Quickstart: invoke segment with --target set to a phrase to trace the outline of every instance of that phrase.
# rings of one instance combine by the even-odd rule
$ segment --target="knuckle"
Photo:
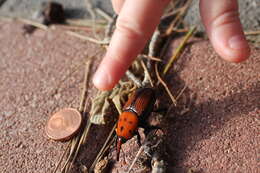
[[[126,37],[128,37],[130,39],[144,39],[144,33],[140,30],[142,30],[138,24],[136,23],[131,19],[129,19],[125,17],[120,17],[122,18],[118,18],[118,20],[116,24],[116,29],[122,34]]]
[[[228,24],[232,23],[236,23],[239,22],[239,15],[238,11],[230,10],[232,11],[227,11],[215,17],[212,21],[212,25],[213,27],[217,27]]]

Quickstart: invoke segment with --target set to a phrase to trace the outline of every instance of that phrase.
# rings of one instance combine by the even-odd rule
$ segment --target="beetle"
[[[139,126],[144,127],[148,127],[145,123],[145,121],[151,113],[153,110],[154,105],[156,100],[155,90],[152,88],[139,88],[130,96],[128,100],[125,104],[123,108],[123,112],[120,115],[117,124],[116,132],[117,138],[116,146],[117,152],[117,160],[118,162],[120,153],[121,147],[121,145],[131,138],[135,135],[137,135],[138,143],[140,146],[140,135],[139,135],[137,130]]]

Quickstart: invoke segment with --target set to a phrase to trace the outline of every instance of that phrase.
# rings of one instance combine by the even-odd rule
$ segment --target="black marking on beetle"
[[[130,132],[128,133],[133,134],[133,131],[131,130],[128,131]]]
[[[125,116],[124,121],[127,121],[127,118]]]
[[[130,121],[127,123],[132,124],[133,124],[133,121]]]
[[[122,125],[120,128],[120,131],[123,131],[124,129],[124,127]]]

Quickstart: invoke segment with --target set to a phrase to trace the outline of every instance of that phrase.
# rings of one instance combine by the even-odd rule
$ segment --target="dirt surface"
[[[58,29],[48,31],[38,30],[30,36],[23,35],[23,25],[19,23],[7,23],[0,21],[0,43],[1,47],[0,54],[0,71],[1,75],[0,84],[0,127],[1,131],[0,136],[0,172],[41,173],[45,173],[53,171],[54,167],[65,148],[65,143],[56,142],[49,140],[45,134],[44,129],[46,123],[51,114],[62,108],[67,107],[78,108],[84,73],[85,64],[85,60],[89,57],[97,58],[101,57],[102,51],[99,46],[93,44],[87,43],[66,34],[64,30]]]
[[[249,60],[240,64],[232,64],[220,59],[213,50],[208,41],[194,40],[186,49],[174,67],[166,77],[172,92],[177,95],[183,87],[187,86],[176,107],[169,106],[170,110],[165,117],[161,125],[166,138],[163,150],[167,151],[162,158],[167,162],[168,172],[175,172],[179,173],[186,172],[191,168],[196,172],[249,172],[256,173],[260,171],[258,165],[259,129],[260,101],[260,49],[252,46],[252,54]],[[55,142],[47,138],[44,132],[44,126],[51,113],[56,112],[61,108],[70,106],[76,108],[78,107],[84,72],[84,62],[87,57],[93,57],[97,59],[93,65],[94,70],[103,52],[99,46],[85,42],[67,35],[62,29],[58,28],[47,31],[38,30],[30,36],[23,35],[22,25],[18,23],[0,21],[0,70],[1,74],[0,85],[0,166],[0,172],[43,173],[51,172],[55,166],[66,146],[66,143]],[[94,126],[95,131],[90,137],[76,162],[74,172],[79,172],[84,165],[89,166],[108,132],[107,128]],[[126,156],[126,163],[121,157],[119,162],[115,164],[114,171],[119,170],[119,173],[128,168],[138,149],[135,137],[122,146]],[[161,104],[169,105],[169,101],[162,90]],[[91,84],[90,96],[96,91]],[[138,173],[138,164],[133,170]],[[173,43],[171,49],[178,43]],[[139,159],[137,164],[142,163]]]
[[[252,46],[252,54],[249,60],[243,63],[237,64],[230,63],[223,60],[215,53],[210,44],[206,41],[197,40],[193,42],[191,46],[187,48],[176,64],[174,68],[168,76],[169,85],[173,87],[172,90],[176,91],[185,86],[188,86],[179,102],[179,106],[169,114],[166,122],[167,126],[167,141],[169,149],[169,164],[174,172],[186,172],[188,168],[194,168],[198,172],[259,172],[258,159],[259,158],[257,154],[260,140],[258,139],[260,107],[260,68],[259,70],[260,60],[259,53],[260,49]]]

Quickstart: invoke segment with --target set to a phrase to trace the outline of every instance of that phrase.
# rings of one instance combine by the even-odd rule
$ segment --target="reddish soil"
[[[162,129],[166,136],[163,150],[167,151],[162,158],[167,162],[168,172],[175,172],[179,173],[186,172],[191,168],[196,172],[250,172],[255,173],[260,172],[258,164],[259,133],[260,97],[260,49],[252,46],[252,54],[249,60],[240,64],[232,64],[220,59],[214,51],[208,41],[194,40],[189,45],[166,77],[168,84],[175,95],[180,92],[183,87],[187,86],[176,107],[169,106],[169,111],[161,124]],[[0,172],[41,173],[52,172],[67,144],[48,140],[44,132],[44,127],[51,114],[64,107],[78,107],[84,72],[84,62],[86,58],[94,56],[97,60],[93,66],[94,70],[102,55],[103,51],[99,46],[82,41],[66,34],[64,30],[57,27],[53,30],[46,31],[38,30],[30,36],[23,35],[22,24],[11,22],[4,22],[0,21],[0,70],[1,74],[0,85],[0,131]],[[93,126],[94,130],[75,164],[75,172],[80,172],[78,167],[89,166],[109,130],[105,127]],[[139,147],[136,143],[136,137],[123,145],[126,159],[126,164],[122,161],[115,164],[114,171],[122,172],[128,168]],[[163,89],[160,103],[168,106],[170,102]],[[96,91],[91,84],[89,93],[91,97]],[[134,168],[135,173],[142,165],[137,164]],[[178,43],[173,43],[171,49]]]
[[[62,153],[65,149],[66,144],[49,140],[45,134],[45,125],[51,114],[65,107],[71,107],[78,108],[80,98],[85,68],[85,59],[88,57],[100,58],[102,50],[98,45],[87,43],[66,34],[65,31],[58,28],[54,30],[45,31],[41,30],[37,30],[31,35],[23,35],[23,25],[19,23],[8,23],[0,21],[0,43],[1,47],[0,52],[0,69],[1,73],[0,86],[0,127],[1,131],[0,136],[0,172],[41,173],[45,173],[52,172]]]
[[[173,108],[167,119],[167,145],[170,154],[168,162],[173,172],[186,172],[188,168],[194,168],[195,172],[252,172],[256,173],[260,171],[258,164],[259,159],[258,155],[259,141],[258,135],[259,131],[260,99],[260,49],[252,46],[252,54],[249,60],[239,64],[230,63],[223,60],[215,53],[208,41],[203,41],[199,40],[194,42],[187,48],[174,67],[168,76],[168,84],[172,87],[172,91],[177,91],[186,86],[188,86],[181,98],[177,109]],[[185,108],[187,108],[187,112],[184,113]]]

